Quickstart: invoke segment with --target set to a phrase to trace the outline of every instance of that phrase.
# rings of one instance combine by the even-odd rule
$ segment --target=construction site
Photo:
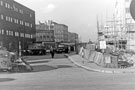
[[[108,17],[106,14],[106,19],[105,23],[99,23],[98,18],[97,16],[97,20],[98,42],[96,45],[96,49],[94,52],[90,50],[86,51],[85,50],[85,54],[87,58],[87,60],[91,60],[95,62],[97,64],[103,67],[119,68],[126,68],[131,66],[135,66],[135,21],[133,15],[131,14],[132,10],[135,0],[115,0],[114,11],[112,17]],[[87,52],[87,56],[86,54]]]

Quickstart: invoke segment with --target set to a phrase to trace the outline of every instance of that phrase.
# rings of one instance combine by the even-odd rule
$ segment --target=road
[[[46,59],[51,59],[51,57],[50,53],[47,53],[47,55],[43,55],[37,56],[39,55],[35,56],[31,55],[33,56],[24,56],[24,58],[26,58],[28,60],[33,60]],[[54,58],[55,59],[57,59],[64,58],[64,54],[67,54],[65,53],[58,53],[60,54],[55,53]],[[74,53],[76,52],[72,52],[68,54],[73,55],[76,54]]]
[[[81,68],[79,68],[73,65],[69,60],[65,58],[60,58],[62,59],[55,58],[57,59],[51,59],[43,65],[39,66],[34,66],[34,72],[24,73],[1,73],[0,76],[0,90],[134,90],[135,88],[135,74],[111,74],[95,72],[91,71],[87,71]]]

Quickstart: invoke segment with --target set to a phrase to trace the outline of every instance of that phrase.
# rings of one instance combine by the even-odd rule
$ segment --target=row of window
[[[17,8],[13,3],[13,5],[9,5],[11,4],[5,2],[2,0],[0,0],[0,5],[6,7],[8,9],[12,10],[16,12],[19,12],[20,14],[24,14],[24,11],[21,9]],[[32,14],[29,14],[30,18],[32,17]]]
[[[28,26],[26,27],[31,27],[31,29],[33,25],[28,22],[25,22],[21,20],[19,21],[18,19],[7,16],[3,17],[5,16],[2,14],[0,14],[0,19],[3,20],[5,19],[6,21],[11,22],[18,24]]]
[[[53,36],[48,36],[42,35],[44,36],[37,36],[37,38],[53,38]]]
[[[30,34],[20,33],[20,34],[19,36],[19,32],[15,32],[8,30],[0,29],[0,34],[3,35],[5,34],[9,36],[13,36],[20,37],[18,36],[28,38],[32,38],[34,37]]]

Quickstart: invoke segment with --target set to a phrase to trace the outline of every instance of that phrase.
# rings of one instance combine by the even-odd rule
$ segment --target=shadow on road
[[[44,65],[40,65],[38,66],[33,66],[33,71],[31,72],[39,72],[44,71],[48,71],[53,70],[58,68],[55,66]]]
[[[16,79],[10,78],[0,78],[0,82],[12,81]]]
[[[29,64],[40,63],[48,63],[50,61],[38,61],[34,62],[29,62]]]
[[[74,66],[66,65],[56,65],[52,66],[46,65],[41,65],[37,66],[31,66],[33,67],[33,71],[28,72],[30,71],[20,71],[12,72],[2,71],[0,72],[1,74],[4,73],[10,74],[13,73],[25,73],[38,72],[47,71],[59,69],[64,68],[72,68]],[[0,81],[1,83],[1,78]],[[9,79],[8,78],[8,80],[9,80]]]
[[[57,65],[57,69],[62,68],[70,68],[74,66],[66,65]]]

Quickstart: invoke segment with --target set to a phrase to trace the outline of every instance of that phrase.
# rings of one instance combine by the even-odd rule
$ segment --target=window
[[[3,6],[3,1],[0,1],[1,6]]]
[[[18,7],[17,9],[15,5],[13,5],[13,10],[17,12],[18,12]]]
[[[23,14],[23,10],[19,9],[19,13]]]
[[[15,36],[19,36],[19,33],[17,32],[15,32]]]
[[[7,35],[9,35],[9,31],[7,29],[6,34]]]
[[[8,21],[8,17],[6,15],[6,21]]]
[[[13,31],[9,31],[9,35],[13,36]]]
[[[10,21],[13,22],[13,18],[10,18]]]
[[[33,38],[33,35],[31,35],[31,38]]]
[[[25,34],[26,39],[27,38],[30,38],[30,34]]]
[[[8,8],[8,4],[6,3],[5,2],[5,7]]]
[[[4,18],[4,16],[2,14],[1,17],[2,21]]]
[[[10,5],[8,3],[8,7],[10,10]]]
[[[32,14],[30,14],[30,19],[32,16]]]
[[[4,29],[2,29],[1,34],[4,34]]]
[[[24,33],[20,33],[20,37],[24,37]]]
[[[14,23],[17,23],[17,21],[18,20],[14,19]]]
[[[16,19],[16,23],[18,24],[18,19]]]
[[[31,23],[31,27],[32,29],[32,25]]]

